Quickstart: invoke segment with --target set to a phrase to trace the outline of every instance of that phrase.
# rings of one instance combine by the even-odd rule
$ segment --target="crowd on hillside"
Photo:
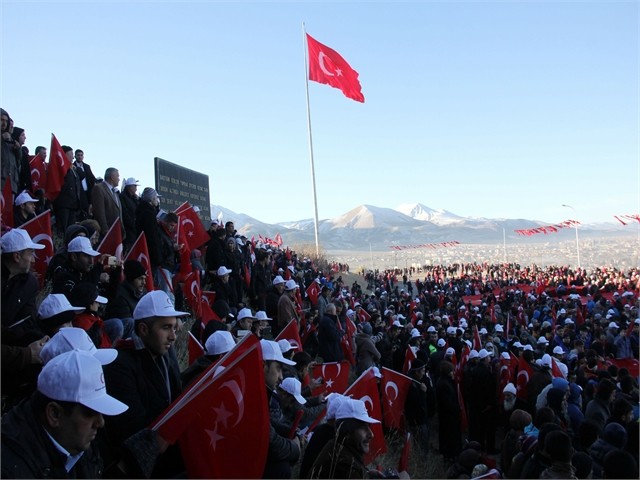
[[[423,463],[444,459],[448,478],[638,478],[638,420],[639,270],[594,269],[482,264],[437,265],[415,270],[368,272],[363,276],[368,288],[344,284],[340,274],[350,271],[347,264],[323,264],[276,245],[253,241],[237,232],[232,221],[210,223],[205,241],[186,256],[177,231],[181,213],[163,211],[158,193],[149,186],[138,197],[135,178],[121,180],[118,168],[107,168],[101,181],[94,178],[81,150],[63,147],[70,164],[61,193],[49,205],[25,175],[24,136],[2,109],[2,185],[9,179],[15,208],[12,229],[3,222],[2,248],[2,476],[16,478],[176,477],[191,471],[184,449],[148,428],[180,395],[246,337],[259,339],[264,375],[252,380],[266,387],[269,418],[268,448],[262,478],[407,478],[407,472],[370,468],[365,462],[373,437],[374,416],[362,400],[318,392],[323,380],[311,374],[316,363],[349,361],[353,379],[369,371],[394,370],[412,379],[404,403],[403,428],[413,434],[412,458]],[[31,273],[35,252],[43,248],[21,226],[46,207],[52,209],[60,242],[43,280]],[[121,220],[124,255],[144,232],[149,254],[149,267],[137,257],[121,262],[95,250],[116,220]],[[176,348],[177,332],[188,317],[196,318],[190,332],[204,349],[186,369],[180,368]]]

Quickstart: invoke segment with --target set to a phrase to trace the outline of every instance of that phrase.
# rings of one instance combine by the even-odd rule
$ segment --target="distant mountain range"
[[[321,247],[326,250],[345,250],[360,251],[365,250],[388,251],[391,245],[413,245],[456,241],[467,244],[502,244],[504,231],[508,243],[528,243],[547,242],[554,238],[561,240],[572,239],[575,234],[573,228],[560,229],[557,233],[522,236],[513,231],[547,226],[554,223],[523,219],[498,219],[463,217],[445,210],[430,208],[420,203],[401,205],[395,209],[366,205],[360,205],[337,217],[319,221],[319,234]],[[237,213],[219,205],[211,205],[211,216],[215,219],[221,211],[223,221],[233,220],[237,231],[249,237],[261,235],[272,238],[280,232],[285,245],[315,245],[314,223],[312,219],[267,224],[242,213]],[[613,223],[579,225],[580,238],[620,237],[636,234],[636,228]]]

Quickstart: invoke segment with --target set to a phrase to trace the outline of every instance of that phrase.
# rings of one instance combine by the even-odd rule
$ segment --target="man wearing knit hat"
[[[122,320],[124,329],[123,338],[129,338],[133,330],[133,313],[138,302],[146,292],[145,286],[146,284],[147,272],[143,265],[137,260],[126,260],[123,267],[125,280],[119,284],[114,299],[108,303],[105,314],[105,319],[111,319],[116,318]]]

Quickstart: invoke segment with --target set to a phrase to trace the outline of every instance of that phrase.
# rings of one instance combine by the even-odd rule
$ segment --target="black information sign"
[[[211,219],[209,187],[209,176],[202,173],[192,170],[157,157],[155,157],[154,161],[156,189],[161,196],[160,208],[166,211],[173,211],[186,201],[195,207],[197,206],[200,210],[199,215],[206,226]]]

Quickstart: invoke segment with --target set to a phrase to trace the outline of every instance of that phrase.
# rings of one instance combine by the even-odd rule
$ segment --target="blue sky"
[[[640,212],[639,2],[314,2],[36,2],[3,0],[0,13],[2,30],[1,103],[18,125],[26,129],[28,146],[49,145],[52,131],[62,143],[84,150],[86,160],[100,176],[108,166],[118,166],[122,176],[135,176],[146,186],[154,185],[153,158],[157,156],[210,175],[211,202],[270,223],[313,217],[306,105],[302,21],[310,35],[339,52],[359,73],[366,103],[354,102],[328,86],[309,82],[319,218],[335,217],[363,203],[390,208],[415,201],[463,216],[534,219],[555,223],[574,217],[583,222],[615,221],[612,216]],[[575,206],[575,213],[560,205]]]

